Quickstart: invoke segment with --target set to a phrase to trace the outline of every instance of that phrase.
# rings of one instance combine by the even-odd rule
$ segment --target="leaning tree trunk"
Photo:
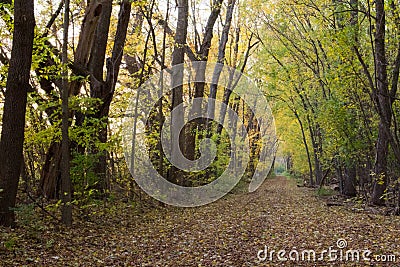
[[[13,209],[15,206],[17,191],[21,167],[23,160],[23,150],[25,119],[26,106],[27,100],[27,92],[29,87],[30,67],[31,69],[35,21],[34,14],[34,0],[14,0],[14,24],[13,43],[6,87],[2,129],[0,145],[0,225],[7,226],[12,226],[15,221],[15,215]]]

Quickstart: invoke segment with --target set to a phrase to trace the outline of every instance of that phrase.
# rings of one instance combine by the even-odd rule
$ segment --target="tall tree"
[[[201,44],[199,44],[196,52],[195,53],[187,46],[187,53],[189,57],[192,61],[196,61],[200,62],[196,71],[195,76],[197,81],[205,81],[206,66],[209,58],[209,54],[212,43],[214,28],[214,26],[220,14],[223,0],[214,0],[213,3],[211,12],[206,23],[204,36]],[[201,131],[203,127],[201,125],[202,121],[201,119],[197,119],[190,123],[189,122],[187,129],[185,133],[185,142],[186,144],[185,155],[188,159],[193,160],[195,159],[196,147],[196,130]],[[196,82],[194,86],[195,87],[194,94],[194,98],[200,99],[204,97],[205,86],[205,82]],[[194,101],[190,113],[195,117],[199,115],[202,108],[202,101]]]
[[[184,112],[182,104],[183,102],[183,68],[176,67],[172,74],[172,83],[171,85],[173,89],[172,94],[172,103],[171,110],[178,108],[177,112],[171,115],[171,136],[172,144],[171,155],[173,159],[178,154],[177,150],[182,150],[184,147],[184,139],[178,130],[177,126],[183,125],[184,117]],[[174,42],[175,44],[172,56],[172,65],[173,67],[184,63],[188,23],[188,15],[189,11],[188,0],[178,0],[177,5],[178,11],[178,15],[176,31]],[[177,168],[173,166],[170,170],[169,179],[173,182],[178,182],[179,173]],[[179,144],[174,144],[175,140],[179,140]]]
[[[11,226],[15,223],[15,215],[13,209],[15,206],[17,191],[21,167],[23,160],[23,150],[25,119],[26,106],[27,100],[27,93],[30,86],[29,81],[32,58],[33,45],[35,21],[34,14],[34,0],[14,0],[14,24],[13,41],[11,57],[8,73],[7,83],[6,87],[2,129],[0,144],[0,225]]]
[[[211,100],[215,100],[216,98],[218,86],[218,81],[219,81],[223,66],[225,63],[226,46],[228,41],[230,28],[231,28],[231,24],[236,0],[228,0],[228,6],[224,26],[222,31],[222,35],[219,44],[218,50],[218,54],[217,63],[220,64],[216,66],[213,73],[212,82],[210,86],[210,92],[208,104],[208,108],[207,112],[209,117],[214,117],[215,111],[215,103]]]
[[[98,133],[98,140],[102,143],[106,143],[108,139],[108,119],[111,102],[112,101],[123,55],[132,5],[132,1],[128,0],[121,1],[120,9],[111,58],[107,58],[107,62],[106,67],[107,71],[105,81],[103,78],[103,70],[106,54],[112,6],[112,0],[103,1],[103,11],[96,31],[95,44],[92,50],[89,65],[89,70],[91,81],[91,90],[90,94],[92,98],[97,98],[101,100],[101,105],[99,105],[97,111],[94,115],[95,118],[103,120]],[[97,148],[91,152],[99,154],[99,158],[95,166],[95,172],[98,178],[98,188],[103,194],[106,193],[109,183],[107,177],[107,157],[106,150],[97,151]]]
[[[387,176],[387,171],[389,151],[389,143],[399,163],[400,159],[398,144],[395,140],[391,131],[393,116],[394,116],[392,106],[397,92],[400,61],[400,49],[398,50],[397,55],[392,72],[392,86],[389,90],[388,65],[386,39],[387,24],[386,23],[386,8],[384,0],[378,0],[375,2],[376,8],[375,55],[375,80],[376,88],[373,92],[373,96],[375,101],[379,116],[378,137],[376,144],[376,151],[374,171],[375,178],[373,186],[372,198],[372,202],[377,205],[384,205],[385,201],[384,196],[389,180]]]

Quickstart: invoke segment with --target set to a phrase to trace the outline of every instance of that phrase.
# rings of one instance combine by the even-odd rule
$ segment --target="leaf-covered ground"
[[[343,207],[327,207],[324,201],[314,196],[313,191],[309,189],[296,187],[296,183],[284,177],[276,177],[265,182],[260,189],[253,193],[232,194],[212,204],[198,208],[184,209],[171,208],[154,210],[140,215],[133,212],[129,207],[121,208],[98,217],[90,222],[76,220],[72,229],[66,229],[55,223],[50,223],[28,230],[21,227],[14,230],[0,228],[1,245],[0,250],[0,261],[3,266],[170,266],[400,266],[400,221],[398,217],[387,217],[362,213],[354,213]],[[338,257],[336,261],[329,262],[328,254],[324,254],[324,261],[320,260],[322,251],[330,249],[333,257]],[[356,262],[349,253],[347,262],[345,255],[348,252],[360,251],[360,261]],[[285,250],[288,261],[279,261],[276,253],[280,250]],[[371,250],[370,261],[363,261],[361,253],[367,249]],[[316,261],[308,261],[307,251],[313,249],[316,253]],[[259,257],[265,258],[264,247],[268,247],[268,254],[274,249],[272,262],[268,255],[263,262]],[[340,238],[347,242],[347,247],[339,250],[337,242]],[[392,261],[388,263],[378,262],[375,258],[379,255]],[[299,261],[288,260],[290,250],[291,256],[296,257],[295,251],[299,252]],[[394,263],[391,254],[397,257]]]

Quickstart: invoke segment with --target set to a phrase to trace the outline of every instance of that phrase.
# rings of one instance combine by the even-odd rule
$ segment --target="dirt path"
[[[304,188],[298,188],[294,182],[284,177],[276,177],[265,182],[260,189],[253,193],[232,195],[207,206],[189,209],[174,209],[157,211],[138,217],[129,216],[129,211],[125,214],[115,214],[113,223],[106,219],[101,223],[87,223],[78,225],[62,234],[56,234],[56,231],[44,231],[35,243],[23,243],[26,237],[21,237],[21,244],[15,248],[15,257],[8,254],[3,261],[4,266],[12,264],[16,265],[29,264],[33,266],[263,266],[396,266],[400,266],[400,218],[351,213],[342,207],[327,207],[324,202],[313,196],[312,192]],[[299,261],[279,261],[277,251],[269,258],[271,250],[286,250],[284,257],[296,256],[294,249],[299,253]],[[395,253],[397,257],[396,262],[384,264],[374,260],[374,255],[390,256]],[[328,251],[324,255],[325,261],[319,261],[322,251],[330,249],[332,258],[336,255],[339,260],[328,262]],[[355,262],[349,253],[346,261],[345,255],[349,250],[360,253],[360,262]],[[362,254],[365,249],[371,250],[370,261],[363,261]],[[347,242],[347,247],[339,250],[337,242],[341,238]],[[316,251],[316,261],[308,261],[308,255],[313,259],[310,249]],[[267,256],[264,247],[268,246]],[[0,258],[5,256],[0,251]]]

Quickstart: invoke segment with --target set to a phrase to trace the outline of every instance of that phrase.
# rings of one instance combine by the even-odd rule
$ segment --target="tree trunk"
[[[23,160],[23,152],[25,117],[27,98],[27,92],[30,87],[29,83],[30,71],[32,60],[33,45],[35,21],[34,14],[34,0],[14,0],[14,24],[13,43],[6,87],[0,147],[0,225],[7,226],[12,226],[15,222],[15,215],[13,209],[15,206],[17,191],[21,167]]]
[[[102,143],[106,143],[108,139],[108,119],[110,106],[114,93],[115,85],[117,81],[124,49],[131,9],[131,1],[124,0],[121,5],[112,54],[112,58],[107,60],[107,76],[105,81],[103,81],[103,70],[108,39],[110,20],[112,8],[112,0],[103,2],[102,14],[96,31],[95,46],[93,47],[89,65],[89,71],[91,74],[91,97],[101,99],[101,104],[93,117],[104,121],[98,131],[98,140]],[[109,189],[109,180],[107,174],[107,151],[94,148],[91,153],[98,154],[98,158],[94,167],[94,171],[98,179],[98,183],[96,187],[104,197]]]
[[[346,196],[350,197],[354,197],[357,195],[356,184],[356,168],[353,162],[350,163],[346,165],[344,172],[344,179],[343,194]]]
[[[387,172],[387,163],[389,148],[389,144],[388,137],[386,132],[384,123],[379,122],[378,138],[376,146],[376,150],[374,170],[374,177],[372,197],[372,203],[376,205],[384,205],[385,201],[383,197],[388,183]]]
[[[217,133],[219,136],[222,132],[224,122],[227,110],[226,107],[229,103],[232,92],[236,87],[239,82],[246,67],[248,60],[250,56],[251,49],[255,47],[259,42],[252,43],[252,34],[248,41],[247,49],[245,53],[244,58],[239,74],[235,76],[236,70],[239,66],[237,66],[238,58],[238,49],[240,33],[240,29],[239,26],[236,30],[235,45],[233,50],[234,56],[233,63],[231,67],[229,81],[227,88],[225,88],[223,98],[223,102],[226,106],[222,106],[220,111],[219,122],[220,122],[217,128]]]
[[[344,191],[344,182],[342,170],[342,162],[340,158],[335,156],[334,160],[333,160],[335,167],[336,177],[339,183],[339,191],[342,195]]]
[[[182,106],[183,100],[183,68],[175,68],[172,75],[172,82],[171,87],[173,88],[172,97],[172,103],[171,110],[176,109],[178,112],[171,116],[171,156],[173,160],[176,160],[177,151],[184,149],[184,136],[180,135],[177,126],[183,125],[184,117],[184,111]],[[186,44],[188,21],[188,0],[178,0],[178,17],[175,38],[175,45],[172,57],[172,66],[176,66],[184,63],[185,48]],[[170,170],[169,177],[170,181],[175,183],[182,182],[188,182],[186,181],[179,181],[181,171],[173,165]],[[178,144],[174,144],[175,140],[179,140]]]
[[[376,96],[378,111],[380,115],[380,118],[378,134],[378,138],[376,146],[376,154],[374,170],[375,177],[373,186],[372,199],[373,204],[378,205],[384,205],[385,201],[383,197],[388,183],[387,170],[387,163],[389,148],[389,139],[391,120],[392,118],[391,103],[389,96],[387,70],[387,65],[385,51],[385,27],[386,23],[385,18],[385,7],[384,0],[376,0],[376,22],[375,45],[375,58],[376,80]]]
[[[208,19],[206,24],[204,37],[199,50],[196,54],[197,54],[196,60],[203,63],[198,63],[200,67],[198,67],[196,73],[195,73],[197,81],[205,81],[205,75],[207,63],[209,55],[210,48],[212,43],[213,33],[215,23],[218,18],[220,13],[223,0],[214,0],[211,13]],[[196,157],[196,133],[205,129],[201,126],[204,120],[199,118],[191,122],[187,125],[185,133],[185,137],[186,155],[189,160],[194,160]],[[203,98],[204,96],[205,82],[196,82],[195,85],[194,98]],[[190,113],[194,116],[200,114],[202,107],[202,101],[194,101]]]
[[[47,199],[55,199],[59,198],[59,190],[61,185],[60,182],[60,170],[59,168],[61,160],[61,144],[58,142],[52,142],[45,156],[45,160],[42,169],[41,168],[39,187],[37,194],[39,196],[43,196]]]
[[[302,135],[303,144],[304,144],[307,156],[308,165],[309,169],[309,178],[310,186],[314,186],[315,185],[313,177],[313,170],[312,166],[311,157],[307,140],[305,131],[302,120],[301,119],[297,111],[296,111],[293,107],[292,112],[294,112],[296,118],[300,126],[301,131]]]
[[[215,67],[212,79],[212,83],[210,86],[210,92],[209,99],[207,107],[208,118],[214,117],[215,113],[215,104],[213,100],[215,100],[217,93],[218,83],[222,70],[224,63],[226,50],[226,46],[228,41],[229,35],[235,4],[235,0],[228,0],[228,7],[224,25],[221,38],[219,43],[217,64],[218,63],[220,64]],[[210,126],[208,123],[207,128],[210,133]]]
[[[101,82],[100,83],[92,82],[90,84],[90,97],[95,98],[102,99],[104,88],[103,75],[103,71],[106,54],[106,50],[108,41],[110,21],[112,9],[112,0],[103,1],[103,6],[102,11],[96,31],[93,48],[91,52],[88,69],[94,79]],[[98,155],[93,170],[97,178],[97,183],[94,187],[103,195],[106,191],[107,186],[106,170],[107,172],[106,151],[100,151],[95,147],[90,149],[92,154]],[[102,124],[98,130],[97,138],[102,143],[107,141],[107,124]],[[95,114],[96,119],[102,119],[99,114]]]
[[[313,148],[314,163],[314,167],[315,179],[317,185],[321,185],[323,174],[320,158],[320,156],[322,152],[321,146],[319,138],[319,127],[316,123],[315,128],[314,132],[312,127],[310,119],[308,117],[309,130]]]

